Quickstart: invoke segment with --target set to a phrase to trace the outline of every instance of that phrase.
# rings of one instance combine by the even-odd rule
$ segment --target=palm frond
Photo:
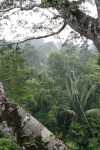
[[[72,99],[73,93],[73,83],[70,77],[69,78],[67,74],[67,78],[66,81],[67,79],[66,84],[67,94],[70,99]]]
[[[97,115],[98,118],[100,114],[100,110],[98,109],[92,109],[90,110],[85,111],[85,115],[89,116],[89,115],[93,116]]]
[[[83,107],[83,111],[86,106],[87,102],[87,101],[90,96],[94,91],[96,87],[96,85],[92,85],[87,94],[82,105]]]
[[[83,85],[82,87],[83,84],[81,79],[79,78],[77,78],[75,82],[75,87],[78,91],[80,95],[82,93],[82,89]]]
[[[65,115],[66,114],[70,114],[74,116],[75,117],[77,117],[77,114],[72,110],[66,109],[62,111],[58,114],[61,116]]]
[[[80,97],[81,105],[84,101],[84,99],[85,99],[87,94],[89,90],[90,83],[90,79],[89,78],[84,81],[83,79],[84,84],[83,82],[82,93]]]
[[[74,116],[75,117],[77,117],[77,113],[76,115],[75,111],[71,110],[66,110],[68,114],[70,114]]]
[[[67,83],[66,81],[66,83],[67,95],[71,100],[72,96],[70,88]]]

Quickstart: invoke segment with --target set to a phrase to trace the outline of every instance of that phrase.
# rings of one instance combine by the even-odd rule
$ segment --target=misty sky
[[[8,40],[12,40],[14,36],[16,33],[15,28],[16,30],[16,23],[19,18],[22,19],[27,20],[28,22],[28,26],[31,26],[32,22],[32,21],[36,23],[40,23],[38,22],[42,21],[39,13],[37,14],[36,12],[35,14],[31,16],[30,13],[30,11],[25,12],[25,15],[13,15],[11,16],[11,20],[13,25],[11,25],[11,22],[6,19],[5,20],[5,21],[7,25],[4,26],[4,29],[2,33],[1,31],[1,36],[3,32],[3,35],[4,33],[6,39]],[[71,29],[68,25],[68,30],[64,31],[63,31],[58,35],[59,37],[59,39],[56,39],[53,37],[44,38],[45,41],[52,41],[57,42],[55,41],[63,43],[67,38],[68,37],[71,30]],[[92,11],[88,14],[94,17],[96,17],[97,13],[96,8],[96,6],[92,6],[91,4],[87,3],[84,5],[83,6],[87,7],[88,5],[88,10],[90,11]],[[25,30],[22,26],[22,28],[19,26],[17,26],[17,33],[20,34],[28,35],[32,36],[33,35],[28,28],[26,29]],[[47,12],[46,10],[43,10],[44,13],[46,11],[46,15],[47,13],[49,14],[48,10]],[[10,30],[13,30],[13,35],[11,35]],[[19,40],[21,40],[23,37],[24,36],[20,36]],[[43,33],[39,33],[43,35],[44,34],[46,33],[44,32],[45,33],[41,32]]]

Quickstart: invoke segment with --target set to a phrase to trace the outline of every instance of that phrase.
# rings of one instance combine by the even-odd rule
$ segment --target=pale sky
[[[4,32],[1,33],[2,36],[2,33],[5,34],[5,37],[8,41],[8,39],[11,40],[13,39],[13,36],[15,33],[16,35],[15,31],[15,27],[14,26],[17,21],[19,18],[19,17],[28,21],[28,26],[31,26],[32,22],[39,23],[41,21],[40,14],[35,13],[35,14],[31,16],[29,13],[30,12],[32,11],[27,11],[24,16],[20,15],[19,16],[17,15],[12,15],[11,18],[13,24],[11,27],[11,23],[9,20],[8,22],[6,18],[5,21],[8,25],[6,27],[5,25]],[[58,36],[60,37],[60,41],[59,39],[56,39],[53,37],[44,38],[45,41],[52,41],[57,42],[55,41],[63,43],[67,38],[67,37],[71,30],[71,29],[68,25],[68,29],[70,30],[62,31],[61,34],[60,32]],[[92,6],[91,4],[87,3],[83,6],[88,7],[88,10],[90,11],[92,11],[88,14],[94,17],[96,17],[97,13],[96,6]],[[21,33],[26,35],[30,34],[30,36],[34,34],[31,34],[29,29],[25,30],[27,29],[21,28],[19,25],[17,28],[17,32],[18,34],[22,34]],[[13,30],[13,35],[12,34],[11,36],[10,29]],[[21,35],[19,40],[22,38]],[[45,12],[45,10],[41,11],[44,12]],[[47,10],[46,13],[48,13]],[[80,42],[78,41],[77,41],[78,43]]]

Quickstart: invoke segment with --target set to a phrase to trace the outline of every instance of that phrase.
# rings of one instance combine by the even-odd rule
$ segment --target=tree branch
[[[98,25],[98,20],[88,15],[87,15],[82,11],[75,6],[73,2],[68,2],[70,1],[66,0],[66,4],[65,2],[62,7],[63,8],[57,7],[56,8],[61,15],[61,17],[62,15],[64,19],[67,24],[73,29],[79,33],[81,33],[79,34],[93,41],[96,41],[96,39],[98,36],[98,27],[99,23]]]
[[[38,121],[32,116],[29,114],[16,103],[11,99],[5,95],[5,94],[2,83],[0,81],[0,130],[8,137],[13,140],[14,140],[15,143],[20,149],[21,150],[33,149],[33,145],[35,145],[39,148],[37,149],[42,149],[42,148],[46,150],[49,149],[53,150],[54,149],[61,149],[65,150],[65,149],[69,150],[69,148],[65,145],[60,140],[56,138],[54,134],[52,133]],[[28,148],[26,143],[30,144],[29,145],[29,148]],[[44,146],[42,146],[43,144]],[[44,144],[45,142],[45,145]]]
[[[49,8],[51,7],[57,10],[61,16],[64,20],[65,24],[69,24],[68,25],[82,36],[86,37],[88,39],[92,40],[100,53],[100,17],[97,18],[97,19],[90,16],[85,13],[81,10],[79,9],[79,5],[84,1],[82,0],[80,2],[80,0],[76,2],[74,1],[71,2],[68,0],[63,1],[62,5],[61,6],[57,4],[53,5],[52,2],[52,0],[47,0],[48,3],[43,3],[43,2],[40,4],[34,4],[34,2],[33,2],[29,4],[24,7],[19,6],[13,7],[10,8],[5,10],[1,10],[1,12],[5,12],[15,8],[19,8],[20,11],[27,10],[25,11],[31,10],[36,7],[43,8]],[[25,40],[21,41],[23,42],[19,42],[17,43],[22,43],[28,41],[28,40],[37,39],[43,38],[55,35],[56,34],[61,33],[59,32],[55,32],[53,33],[48,35],[36,37],[29,38]],[[100,16],[100,4],[99,0],[95,0],[96,6],[97,6],[98,16]],[[57,19],[55,16],[53,19]]]
[[[44,2],[43,6],[41,2],[41,4],[36,4],[32,3],[24,7],[20,7],[21,9],[21,11],[26,10],[26,11],[31,10],[35,7],[44,8],[48,8],[53,6],[49,3],[47,3],[45,4]]]
[[[18,78],[22,78],[22,76],[18,76],[20,77],[10,77],[12,78],[2,80],[2,83],[4,81],[13,79]]]
[[[0,12],[7,12],[13,9],[18,8],[19,7],[13,6],[15,7],[11,7],[7,9],[1,9]]]
[[[35,7],[40,7],[42,5],[40,4],[30,4],[32,5],[28,5],[26,6],[21,8],[22,12],[24,10],[29,11],[27,10],[31,10]]]
[[[64,22],[64,24],[57,32],[53,32],[53,33],[42,36],[34,37],[28,38],[22,41],[17,42],[13,42],[12,45],[16,44],[20,44],[30,40],[44,38],[49,37],[59,33],[65,28],[67,24]],[[3,44],[0,44],[0,46],[5,46],[10,44],[12,43],[7,43]]]
[[[21,11],[26,10],[26,11],[31,10],[35,7],[44,8],[48,8],[53,6],[49,3],[45,5],[44,3],[44,5],[31,3],[23,7],[19,5],[20,6],[9,7],[11,8],[5,9],[1,9],[0,12],[7,12],[11,10],[16,8],[20,8]]]

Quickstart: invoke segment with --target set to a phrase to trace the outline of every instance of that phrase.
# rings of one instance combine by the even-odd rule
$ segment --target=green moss
[[[34,149],[38,150],[42,149],[43,150],[47,150],[49,149],[44,147],[49,143],[45,143],[42,141],[42,137],[40,136],[39,136],[35,138],[35,142],[33,143],[30,142],[31,136],[35,136],[33,134],[36,134],[34,133],[31,134],[33,135],[27,136],[29,135],[25,135],[25,133],[23,129],[23,127],[21,127],[21,118],[18,113],[18,108],[17,110],[16,105],[12,107],[15,109],[11,112],[8,110],[9,106],[9,104],[5,104],[5,111],[3,113],[3,117],[2,115],[3,120],[6,120],[8,127],[13,127],[14,131],[15,134],[16,132],[17,138],[17,144],[21,145],[20,146],[24,145],[26,148],[26,150],[30,150],[28,149],[33,150],[33,149],[36,150]]]
[[[14,131],[15,134],[16,132],[17,138],[17,143],[21,146],[23,144],[24,138],[27,138],[25,137],[21,137],[24,133],[23,128],[21,126],[21,118],[18,113],[18,111],[16,107],[17,106],[13,106],[15,107],[13,111],[11,112],[8,110],[9,106],[9,104],[5,104],[5,111],[3,113],[3,117],[2,115],[3,120],[6,120],[8,127],[13,127]]]
[[[49,143],[47,142],[43,142],[42,139],[41,135],[35,138],[35,142],[33,143],[29,142],[31,143],[25,143],[26,145],[26,150],[30,150],[28,149],[33,150],[33,149],[36,150],[41,150],[39,149],[44,150],[48,150],[50,149],[44,147]]]

